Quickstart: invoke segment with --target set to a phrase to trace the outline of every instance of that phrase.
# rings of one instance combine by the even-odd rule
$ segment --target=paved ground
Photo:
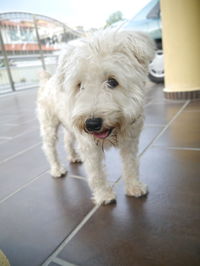
[[[124,196],[122,183],[120,178],[121,166],[118,152],[113,149],[106,153],[106,161],[110,181],[114,184],[117,195],[117,204],[105,207],[95,207],[90,200],[91,195],[86,182],[83,166],[68,165],[69,173],[68,177],[56,180],[50,177],[46,160],[41,150],[41,142],[35,112],[36,90],[29,90],[0,98],[0,244],[0,248],[7,256],[12,266],[61,265],[106,266],[140,266],[144,265],[189,266],[200,265],[200,116],[200,101],[167,101],[163,99],[161,86],[151,86],[149,90],[145,109],[146,117],[144,129],[141,137],[140,148],[141,165],[140,170],[142,180],[149,185],[150,192],[146,198],[136,199]],[[67,164],[62,142],[61,140],[58,146],[61,159]]]

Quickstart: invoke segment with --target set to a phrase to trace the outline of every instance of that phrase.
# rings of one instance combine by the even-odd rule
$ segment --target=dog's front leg
[[[139,137],[133,137],[135,138],[128,137],[124,138],[120,145],[120,153],[122,158],[123,166],[123,174],[122,176],[124,180],[125,184],[125,191],[126,195],[131,196],[139,197],[146,194],[147,192],[147,186],[141,182],[139,180],[139,158],[137,157]]]
[[[83,142],[81,146],[80,145],[81,158],[83,158],[84,164],[85,169],[88,177],[88,182],[93,194],[92,198],[95,204],[107,204],[115,202],[116,197],[113,191],[111,186],[107,183],[106,178],[105,167],[103,162],[104,158],[104,156],[103,152],[101,148],[95,144],[87,145],[83,145]]]

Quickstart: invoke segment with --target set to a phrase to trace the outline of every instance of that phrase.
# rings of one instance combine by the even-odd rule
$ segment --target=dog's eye
[[[107,83],[108,88],[114,88],[118,86],[120,84],[113,78],[109,78],[106,83]]]

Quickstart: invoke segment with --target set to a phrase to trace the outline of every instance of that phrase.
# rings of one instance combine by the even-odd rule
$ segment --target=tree
[[[113,13],[112,13],[106,21],[106,26],[104,27],[107,27],[116,22],[119,21],[123,20],[123,16],[121,11],[117,11]]]

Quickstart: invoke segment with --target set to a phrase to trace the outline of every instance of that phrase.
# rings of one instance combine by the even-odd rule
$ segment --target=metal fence
[[[39,73],[43,69],[52,73],[54,72],[60,49],[70,40],[80,37],[80,33],[77,32],[68,27],[64,24],[54,19],[45,16],[22,12],[10,12],[6,13],[0,13],[0,44],[1,48],[0,53],[0,93],[3,93],[37,86]]]

